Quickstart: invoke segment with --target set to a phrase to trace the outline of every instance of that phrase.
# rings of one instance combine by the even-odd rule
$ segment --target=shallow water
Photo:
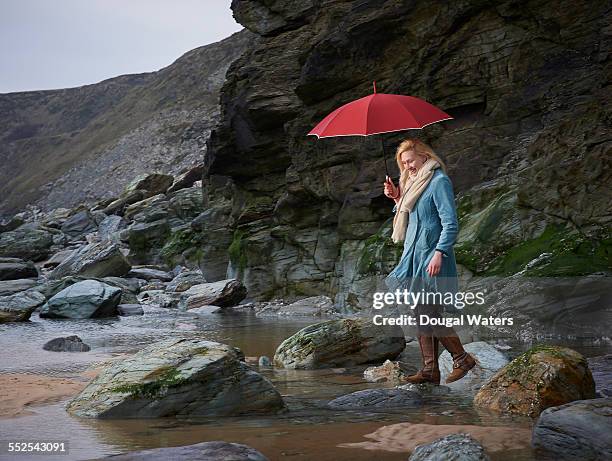
[[[66,401],[31,408],[32,415],[0,420],[0,440],[69,440],[69,455],[35,457],[41,459],[81,460],[141,449],[183,445],[214,440],[243,443],[258,449],[270,459],[327,460],[406,460],[410,451],[394,443],[410,434],[410,426],[397,423],[413,423],[415,431],[434,433],[449,425],[465,425],[498,428],[491,434],[499,439],[490,455],[497,460],[533,460],[529,444],[529,432],[533,422],[530,418],[511,417],[476,411],[466,399],[452,395],[432,398],[421,408],[384,413],[333,411],[323,407],[331,398],[361,389],[387,385],[367,383],[362,378],[364,366],[348,369],[305,370],[261,369],[263,374],[272,380],[289,405],[290,412],[276,416],[258,417],[128,420],[89,420],[71,416],[63,409]],[[145,307],[145,316],[99,320],[49,320],[33,315],[30,322],[0,325],[0,372],[32,373],[84,379],[80,374],[90,366],[119,354],[131,353],[166,337],[198,336],[240,347],[247,357],[272,356],[282,340],[307,325],[321,320],[300,320],[285,318],[259,318],[251,313],[195,315],[171,310]],[[44,351],[41,346],[51,338],[78,334],[93,350],[83,353],[60,353]],[[610,352],[609,344],[583,343],[551,338],[549,342],[564,344],[590,356]],[[508,355],[515,356],[529,346],[513,343]],[[10,457],[0,455],[0,459],[24,460],[23,455]],[[414,364],[419,365],[419,357],[414,357]]]

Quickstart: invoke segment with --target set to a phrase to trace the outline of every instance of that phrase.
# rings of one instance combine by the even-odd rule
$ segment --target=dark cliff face
[[[218,115],[218,96],[227,68],[243,51],[254,34],[244,30],[222,41],[192,50],[158,72],[121,76],[90,85],[68,89],[0,94],[0,214],[20,210],[24,205],[35,203],[44,210],[60,206],[67,207],[117,195],[131,179],[144,172],[153,171],[175,174],[195,163],[200,163],[208,134]]]
[[[610,14],[608,2],[484,1],[437,2],[384,0],[360,1],[232,1],[235,18],[259,37],[229,69],[221,93],[221,122],[211,138],[206,160],[205,193],[210,211],[209,227],[235,235],[230,248],[231,272],[242,277],[252,293],[260,296],[330,294],[340,303],[366,306],[377,276],[393,266],[402,250],[388,242],[392,203],[381,194],[384,175],[379,139],[342,138],[317,140],[305,135],[317,122],[336,107],[370,93],[374,79],[380,92],[406,94],[424,98],[456,119],[409,132],[384,136],[388,163],[396,172],[392,152],[405,135],[416,135],[430,144],[445,160],[458,197],[461,231],[456,251],[459,262],[473,273],[506,275],[520,271],[546,251],[550,255],[531,265],[527,273],[546,275],[574,275],[610,269],[610,114]]]

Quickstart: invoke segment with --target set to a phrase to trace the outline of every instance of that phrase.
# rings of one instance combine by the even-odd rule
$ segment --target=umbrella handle
[[[385,169],[387,179],[388,178],[390,178],[390,176],[387,165],[386,158],[384,142],[382,138],[381,136],[381,138],[382,153]]]

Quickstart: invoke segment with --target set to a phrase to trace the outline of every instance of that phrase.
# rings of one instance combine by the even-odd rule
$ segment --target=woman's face
[[[414,150],[409,150],[411,151],[406,151],[401,154],[401,162],[404,168],[407,169],[410,175],[415,175],[422,166],[427,160],[427,156],[421,154],[417,154]]]

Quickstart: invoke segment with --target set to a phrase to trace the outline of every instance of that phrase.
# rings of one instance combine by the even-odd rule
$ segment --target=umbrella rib
[[[370,107],[373,101],[376,96],[376,94],[375,94],[370,97],[370,98],[367,105],[366,112],[365,128],[364,131],[365,135],[367,136],[372,133],[369,133],[369,129]]]
[[[391,98],[392,103],[397,106],[401,108],[402,112],[406,113],[415,121],[418,126],[413,128],[404,128],[407,129],[421,129],[423,126],[416,116],[395,98]]]

